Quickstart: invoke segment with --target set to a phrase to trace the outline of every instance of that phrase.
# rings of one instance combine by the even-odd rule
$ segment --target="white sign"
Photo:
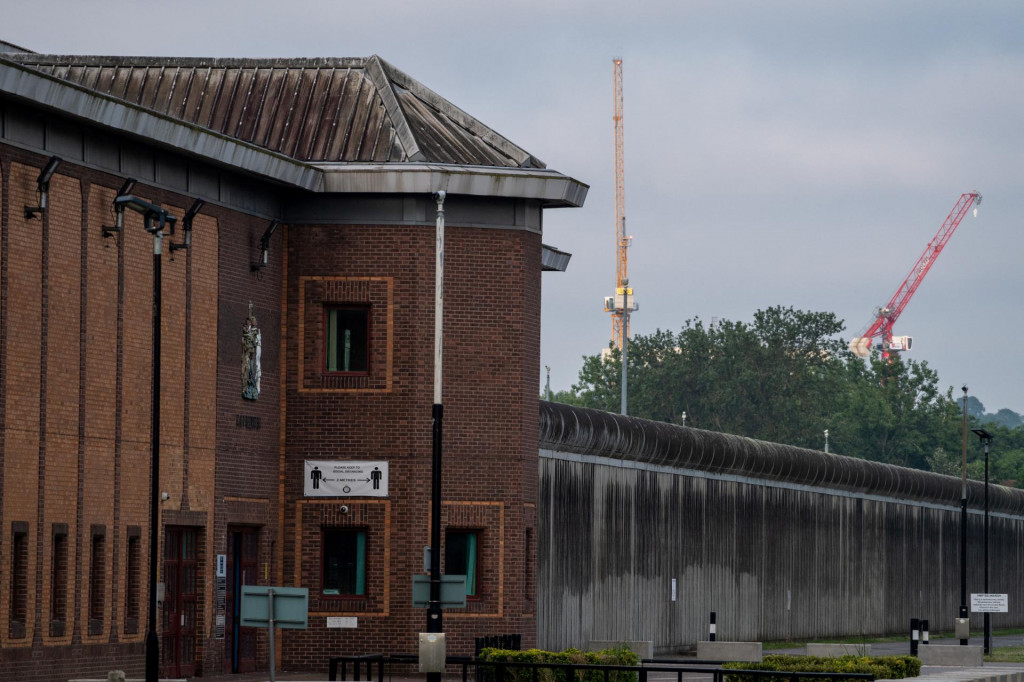
[[[322,461],[306,460],[304,470],[304,496],[309,497],[386,497],[388,493],[388,463],[384,461]]]
[[[226,555],[222,554],[218,554],[216,557],[216,577],[221,578],[226,577],[227,569]]]
[[[326,619],[326,628],[358,628],[358,619],[355,617],[338,617],[328,616]]]
[[[971,612],[986,613],[984,612],[996,613],[994,612],[1003,613],[1008,612],[1008,594],[980,593],[971,593]]]

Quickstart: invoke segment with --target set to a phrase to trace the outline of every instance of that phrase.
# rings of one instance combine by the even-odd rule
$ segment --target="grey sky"
[[[1024,289],[1022,217],[1024,213],[1024,6],[1017,2],[606,2],[553,2],[546,0],[399,2],[181,0],[171,3],[54,0],[47,3],[9,3],[0,25],[0,38],[40,52],[209,56],[363,56],[378,54],[561,172],[592,185],[585,208],[548,211],[544,241],[574,254],[568,272],[544,276],[542,364],[550,365],[552,389],[568,388],[575,380],[583,358],[607,345],[612,325],[601,304],[615,284],[612,98],[612,56],[624,58],[627,231],[634,237],[629,274],[642,309],[633,318],[633,333],[679,328],[688,317],[750,320],[755,310],[775,305],[834,312],[847,323],[847,339],[867,325],[875,308],[888,300],[962,193],[976,188],[985,196],[977,219],[965,218],[897,325],[896,332],[916,337],[911,356],[937,369],[943,387],[967,384],[991,412],[1004,406],[1024,414],[1024,364],[1018,356],[1024,323],[1017,303]]]

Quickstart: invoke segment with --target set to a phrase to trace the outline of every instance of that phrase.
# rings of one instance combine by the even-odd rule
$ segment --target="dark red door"
[[[258,577],[257,573],[259,542],[258,528],[248,527],[229,528],[228,539],[225,640],[226,644],[226,659],[230,665],[230,671],[234,673],[255,671],[256,667],[256,628],[240,626],[241,613],[241,585],[256,585]]]
[[[196,671],[196,633],[198,613],[198,529],[193,527],[169,526],[165,530],[163,577],[165,588],[162,615],[161,644],[163,676],[180,678],[193,676]]]

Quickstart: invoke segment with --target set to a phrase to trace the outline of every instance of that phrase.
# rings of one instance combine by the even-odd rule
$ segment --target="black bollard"
[[[920,622],[918,618],[911,618],[911,630],[910,653],[911,656],[918,656],[918,645]]]

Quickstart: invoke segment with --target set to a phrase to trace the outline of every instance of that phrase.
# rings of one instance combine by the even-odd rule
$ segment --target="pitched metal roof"
[[[540,161],[379,57],[344,59],[217,59],[44,55],[28,53],[5,55],[8,59],[63,80],[195,126],[306,162],[346,162],[381,163],[412,162],[517,168],[545,168]]]

